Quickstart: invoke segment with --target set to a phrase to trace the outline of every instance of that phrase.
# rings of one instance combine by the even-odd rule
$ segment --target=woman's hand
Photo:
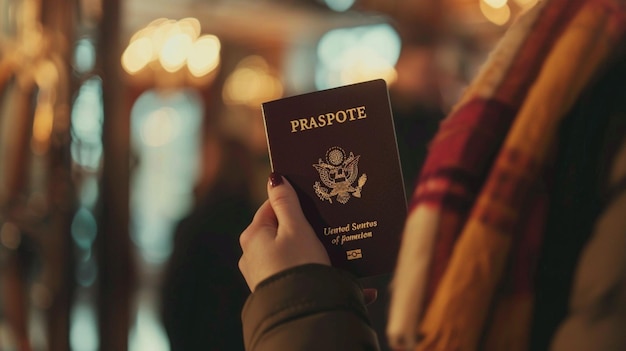
[[[251,291],[254,291],[258,283],[271,276],[286,269],[300,265],[311,263],[330,265],[328,254],[305,217],[294,189],[282,176],[271,173],[268,184],[268,199],[260,206],[251,223],[240,236],[240,244],[244,253],[239,261],[239,267]]]

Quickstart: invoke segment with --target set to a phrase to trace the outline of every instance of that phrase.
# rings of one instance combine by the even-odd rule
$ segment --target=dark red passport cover
[[[333,266],[347,270],[360,278],[391,273],[395,265],[407,208],[403,181],[387,87],[384,80],[380,79],[285,98],[264,103],[262,107],[271,162],[273,171],[286,177],[297,191],[304,213],[327,250]]]

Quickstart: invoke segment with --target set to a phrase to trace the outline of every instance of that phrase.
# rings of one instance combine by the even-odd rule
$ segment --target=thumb
[[[294,226],[299,226],[303,221],[308,223],[302,211],[301,206],[296,191],[286,179],[279,174],[275,173],[271,173],[269,178],[268,187],[268,195],[270,203],[278,221],[279,225]]]

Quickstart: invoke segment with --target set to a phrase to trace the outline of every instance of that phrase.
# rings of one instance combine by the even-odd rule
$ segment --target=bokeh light
[[[140,134],[143,142],[148,146],[157,147],[165,145],[171,141],[177,133],[178,125],[177,123],[179,118],[177,111],[168,107],[163,107],[150,113],[145,120],[141,127]]]
[[[72,107],[71,119],[72,133],[73,138],[71,146],[71,153],[73,161],[77,164],[88,170],[93,171],[99,169],[103,150],[102,139],[103,108],[102,95],[102,82],[100,78],[96,76],[86,80],[80,88],[77,96]]]
[[[71,315],[70,343],[73,350],[90,351],[94,351],[98,350],[99,342],[99,336],[97,328],[97,315],[93,307],[84,302],[75,304],[72,309]]]
[[[487,5],[495,9],[497,9],[501,8],[506,5],[507,5],[507,0],[481,0]]]
[[[484,1],[480,1],[480,9],[483,15],[491,22],[495,24],[500,26],[504,25],[508,22],[511,17],[511,12],[510,7],[506,4],[498,8],[493,7]]]
[[[54,109],[52,104],[48,101],[39,101],[36,107],[33,125],[33,132],[31,142],[31,150],[36,154],[41,155],[45,153],[48,149],[50,139],[53,127],[54,115]]]
[[[391,83],[395,80],[396,74],[394,67],[399,57],[401,47],[401,43],[398,33],[387,23],[373,25],[335,29],[328,32],[321,37],[317,46],[317,54],[318,60],[316,74],[316,85],[318,89],[325,89],[366,80],[381,78]]]
[[[260,56],[254,55],[245,58],[239,63],[234,71],[227,79],[224,85],[223,92],[223,98],[225,103],[232,105],[246,105],[252,108],[258,108],[262,102],[273,100],[282,96],[283,92],[283,86],[276,74],[272,72],[267,62]]]
[[[75,70],[79,73],[85,73],[90,71],[94,69],[96,58],[96,53],[94,45],[92,41],[88,38],[82,38],[77,40],[74,51],[73,66]]]
[[[131,183],[131,201],[130,205],[131,221],[131,238],[145,261],[151,264],[161,264],[168,258],[172,250],[172,233],[177,221],[189,210],[193,202],[193,187],[196,181],[200,165],[199,159],[203,103],[199,95],[194,90],[183,90],[161,91],[151,90],[143,93],[134,104],[131,113],[131,142],[133,153],[139,161],[133,172]]]
[[[213,35],[204,35],[196,40],[187,58],[187,63],[189,70],[194,77],[201,77],[206,75],[215,69],[219,63],[219,56],[221,44],[218,38]]]
[[[199,78],[207,75],[213,71],[219,66],[221,45],[219,39],[213,35],[201,35],[201,23],[195,18],[188,17],[177,21],[165,18],[160,18],[153,21],[145,27],[139,30],[132,36],[128,45],[122,54],[121,61],[123,69],[128,73],[133,75],[148,67],[159,67],[167,72],[174,73],[182,69],[186,66],[192,75]],[[158,66],[150,65],[154,62],[158,62]]]
[[[141,37],[129,44],[122,56],[122,66],[128,73],[132,74],[138,72],[149,64],[153,59],[153,41],[149,38]]]
[[[88,209],[81,207],[75,214],[71,224],[71,235],[78,247],[82,249],[90,249],[97,235],[97,223],[94,215]]]
[[[164,69],[169,72],[174,72],[180,69],[185,65],[187,57],[193,44],[193,40],[187,33],[178,33],[167,38],[159,53],[159,61]]]
[[[349,9],[354,5],[355,1],[356,0],[325,0],[325,2],[328,7],[329,8],[334,11],[341,12],[347,11]]]

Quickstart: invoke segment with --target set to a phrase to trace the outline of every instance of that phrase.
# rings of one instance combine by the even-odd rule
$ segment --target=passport
[[[407,204],[387,84],[384,80],[378,79],[289,97],[262,103],[262,109],[272,171],[285,177],[295,188],[304,214],[328,252],[333,266],[350,272],[358,278],[362,278],[391,273],[396,263],[404,223],[407,213]]]

